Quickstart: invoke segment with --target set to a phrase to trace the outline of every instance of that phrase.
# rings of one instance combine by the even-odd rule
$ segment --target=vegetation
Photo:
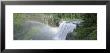
[[[72,33],[68,33],[67,38],[66,38],[67,40],[96,40],[97,39],[97,14],[96,13],[15,13],[13,14],[14,20],[13,21],[14,21],[14,35],[18,35],[17,37],[16,36],[14,36],[14,39],[17,39],[18,36],[20,36],[22,40],[22,38],[25,38],[25,39],[31,39],[32,38],[32,36],[30,36],[30,34],[35,32],[35,33],[38,33],[36,31],[34,31],[34,29],[32,29],[31,31],[26,31],[26,32],[23,32],[23,24],[25,21],[28,21],[28,20],[38,21],[38,22],[44,23],[44,24],[47,24],[53,27],[58,27],[59,26],[59,22],[66,20],[65,21],[73,21],[77,19],[83,20],[83,22],[78,25],[78,27]],[[25,37],[25,36],[29,36],[29,37]],[[20,34],[19,33],[22,33],[22,35]],[[24,37],[22,36],[24,34]],[[26,33],[25,35],[24,33]],[[17,33],[18,33],[18,34]]]
[[[97,38],[97,14],[93,13],[88,14],[90,13],[86,14],[85,14],[81,16],[81,19],[85,21],[80,24],[81,26],[76,28],[74,32],[69,34],[67,38],[68,39],[82,40],[96,40]]]

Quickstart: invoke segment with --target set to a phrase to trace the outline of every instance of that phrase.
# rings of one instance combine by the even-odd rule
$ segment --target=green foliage
[[[68,21],[73,21],[75,19],[81,19],[81,17],[80,13],[53,13],[52,16],[53,14],[53,19],[52,17],[53,21],[50,21],[54,23],[53,25],[60,26],[57,24],[61,21],[65,21],[63,20]]]
[[[23,24],[24,18],[22,18],[22,14],[20,13],[16,14],[16,13],[13,14],[14,20],[14,24],[20,25],[22,22]]]
[[[86,39],[92,40],[96,40],[97,38],[97,30],[94,30],[93,32],[88,35]]]
[[[83,15],[82,19],[84,20],[83,25],[83,27],[88,27],[93,26],[97,24],[97,14],[93,13],[89,13],[91,14],[87,14]]]
[[[53,27],[58,27],[59,26],[59,22],[60,22],[64,20],[68,21],[72,21],[76,19],[80,19],[84,21],[84,22],[81,23],[80,26],[75,29],[72,33],[68,33],[67,38],[65,39],[70,40],[96,40],[97,38],[97,14],[95,13],[38,13],[40,14],[36,13],[14,13],[13,15],[14,27],[14,31],[15,35],[17,33],[22,33],[23,31],[23,23],[28,20],[38,21],[39,22],[47,24]],[[22,37],[19,39],[24,39],[22,38],[27,39],[31,39],[32,37],[32,35],[31,34],[40,32],[39,31],[39,29],[33,28],[31,28],[30,31],[23,32],[26,33],[18,36]],[[13,37],[16,39],[17,39],[15,36]],[[21,36],[24,35],[24,37]],[[27,36],[29,37],[26,37]]]
[[[81,26],[76,28],[75,31],[69,34],[68,34],[67,38],[68,40],[71,36],[72,38],[70,39],[79,40],[96,40],[97,38],[97,14],[93,13],[90,13],[82,15],[81,19],[83,19],[81,20],[85,21],[80,24]]]
[[[14,28],[14,33],[18,33],[21,32],[22,26],[23,21],[24,23],[24,18],[20,17],[23,15],[20,13],[16,13],[18,14],[14,13],[13,15],[13,19],[14,23],[13,21],[15,27]]]

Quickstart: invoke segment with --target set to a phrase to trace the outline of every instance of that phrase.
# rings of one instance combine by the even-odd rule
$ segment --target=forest
[[[97,13],[14,13],[13,15],[13,19],[14,23],[13,21],[14,27],[14,31],[13,29],[14,33],[14,40],[32,40],[34,36],[35,37],[36,37],[40,38],[38,37],[45,35],[44,38],[41,39],[47,40],[49,39],[47,38],[48,39],[44,39],[46,38],[46,35],[45,34],[38,36],[37,37],[38,33],[42,33],[38,31],[41,31],[41,29],[43,30],[45,29],[42,29],[42,26],[38,27],[38,25],[34,24],[29,24],[31,25],[24,24],[28,21],[32,21],[39,22],[43,24],[47,25],[54,28],[58,28],[59,27],[61,22],[63,21],[70,22],[77,21],[81,22],[77,24],[77,26],[72,32],[68,33],[67,33],[65,41],[66,40],[97,40]],[[44,30],[49,30],[47,29],[46,29]],[[31,26],[33,25],[34,27]],[[52,37],[48,37],[50,38]],[[34,26],[35,25],[37,26]]]

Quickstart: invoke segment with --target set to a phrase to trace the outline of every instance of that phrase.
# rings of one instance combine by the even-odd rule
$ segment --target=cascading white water
[[[23,24],[24,26],[23,26],[23,33],[19,33],[20,35],[22,35],[21,37],[24,37],[24,38],[22,38],[24,41],[25,39],[28,40],[28,39],[32,39],[32,40],[65,40],[68,33],[72,32],[76,28],[76,24],[73,24],[72,22],[66,23],[66,21],[63,21],[62,23],[60,23],[60,26],[55,28],[55,27],[50,27],[51,26],[46,25],[39,22],[36,22],[36,21],[27,21]],[[16,35],[17,39],[21,39],[19,35]],[[22,34],[23,34],[23,35]],[[29,37],[30,37],[30,38]]]
[[[60,25],[58,29],[58,31],[55,36],[56,37],[52,37],[56,40],[65,40],[68,33],[72,32],[76,27],[76,24],[71,23],[73,22],[67,23],[65,22],[67,21],[63,21]]]

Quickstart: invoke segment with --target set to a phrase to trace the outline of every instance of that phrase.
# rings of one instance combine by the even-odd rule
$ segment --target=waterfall
[[[63,21],[60,25],[58,29],[58,31],[55,36],[54,39],[57,40],[65,40],[68,33],[73,32],[73,31],[76,27],[76,24],[71,23],[73,22],[67,23],[65,22],[67,21]]]
[[[66,23],[68,22],[64,21],[62,23],[61,22],[59,27],[51,27],[45,24],[35,21],[26,21],[23,25],[22,33],[20,33],[16,34],[17,39],[20,40],[30,40],[28,39],[37,40],[65,40],[68,33],[72,32],[76,27],[76,24],[73,24],[73,22]],[[18,36],[18,34],[19,34],[19,35]]]

